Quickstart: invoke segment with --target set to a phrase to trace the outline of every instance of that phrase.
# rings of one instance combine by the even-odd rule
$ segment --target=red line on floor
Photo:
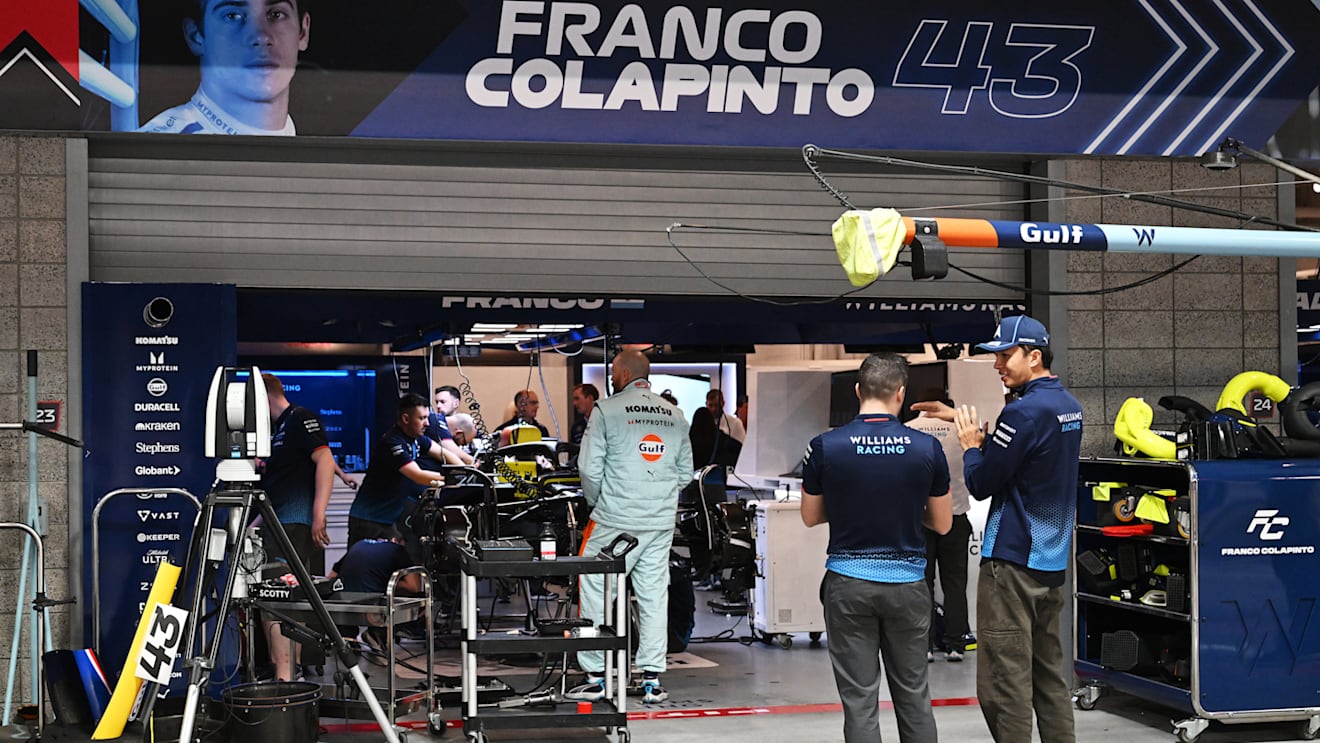
[[[814,704],[686,709],[660,709],[652,711],[630,711],[627,716],[629,720],[649,720],[690,719],[735,716],[793,714],[832,713],[843,711],[840,703],[819,703]],[[347,732],[367,732],[377,729],[377,725],[370,723],[353,723],[345,725],[321,725],[329,733]],[[974,706],[978,704],[977,698],[972,697],[932,699],[932,707]],[[399,726],[414,729],[425,729],[426,721],[400,721]],[[462,728],[462,719],[446,720],[448,728]],[[882,701],[880,705],[882,709],[892,709],[892,702]]]

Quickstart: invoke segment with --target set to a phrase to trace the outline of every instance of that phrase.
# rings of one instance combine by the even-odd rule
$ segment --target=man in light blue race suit
[[[594,510],[584,538],[582,555],[593,555],[623,533],[631,534],[640,542],[625,558],[638,603],[640,635],[635,664],[642,673],[643,703],[657,703],[669,698],[658,677],[666,668],[669,561],[679,492],[692,478],[688,424],[680,410],[652,391],[648,378],[651,363],[642,353],[629,350],[618,354],[611,367],[615,394],[596,403],[580,447],[579,468],[584,496]],[[600,651],[579,652],[578,662],[587,674],[586,681],[568,692],[569,699],[592,701],[604,698],[604,654]],[[599,626],[604,617],[604,576],[586,574],[580,578],[580,612]]]

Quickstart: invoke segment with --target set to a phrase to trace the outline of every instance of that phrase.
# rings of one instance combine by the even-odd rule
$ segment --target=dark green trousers
[[[1040,584],[1022,567],[1002,561],[991,560],[981,565],[977,593],[977,692],[980,706],[993,738],[998,743],[1024,743],[1031,740],[1033,709],[1041,740],[1047,743],[1074,743],[1075,737],[1070,687],[1063,675],[1063,654],[1060,638],[1061,613],[1067,593],[1065,587],[1051,588]]]

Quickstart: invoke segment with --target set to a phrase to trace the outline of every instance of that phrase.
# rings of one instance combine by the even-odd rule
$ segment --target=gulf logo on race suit
[[[638,445],[638,450],[644,460],[651,462],[656,462],[665,454],[666,447],[661,437],[653,433],[644,436]]]

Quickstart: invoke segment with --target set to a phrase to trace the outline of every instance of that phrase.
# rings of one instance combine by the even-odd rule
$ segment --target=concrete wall
[[[1083,454],[1112,454],[1114,416],[1128,396],[1144,397],[1156,410],[1155,427],[1175,427],[1180,418],[1157,407],[1159,397],[1177,393],[1213,407],[1225,383],[1238,372],[1261,369],[1294,381],[1295,349],[1280,349],[1281,329],[1294,333],[1295,317],[1283,317],[1280,308],[1280,274],[1292,274],[1291,262],[1276,259],[1203,256],[1162,279],[1138,288],[1101,296],[1068,297],[1069,356],[1066,383],[1082,403],[1088,417]],[[1065,171],[1069,181],[1135,191],[1165,193],[1179,199],[1285,220],[1291,218],[1281,212],[1277,170],[1251,162],[1229,172],[1209,172],[1194,163],[1163,160],[1096,159],[1067,161]],[[1192,227],[1241,228],[1237,220],[1110,196],[1100,198],[1069,192],[1065,212],[1070,222]],[[1068,254],[1067,285],[1072,291],[1124,285],[1169,268],[1189,256],[1077,253]]]
[[[0,136],[0,423],[16,423],[27,417],[28,397],[25,351],[39,351],[38,399],[68,400],[68,317],[66,207],[66,142],[56,137]],[[47,594],[60,599],[68,596],[69,533],[68,450],[62,444],[43,439],[38,444],[39,498],[46,523],[46,560]],[[13,430],[0,431],[0,521],[27,521],[29,482],[27,436]],[[0,664],[7,668],[25,536],[20,531],[0,530]],[[15,700],[31,699],[32,693],[27,682],[32,583],[23,602],[25,628]],[[59,607],[51,611],[56,647],[67,647],[69,607]],[[60,431],[68,431],[68,406],[63,410]]]

